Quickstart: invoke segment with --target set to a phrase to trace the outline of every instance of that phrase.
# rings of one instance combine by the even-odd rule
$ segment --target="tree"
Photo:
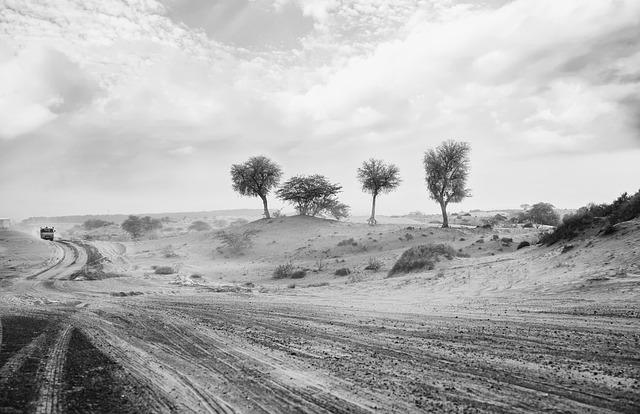
[[[339,219],[348,216],[349,207],[337,200],[337,194],[341,191],[342,187],[337,184],[330,183],[326,177],[317,174],[315,175],[305,176],[301,175],[293,177],[284,183],[276,193],[278,198],[291,203],[300,215],[316,216],[327,214]]]
[[[264,215],[266,219],[270,219],[267,200],[267,196],[271,190],[278,185],[282,175],[282,171],[280,166],[264,156],[255,156],[241,164],[233,164],[231,167],[231,175],[234,190],[244,196],[259,197],[263,200]]]
[[[539,202],[530,207],[526,214],[529,220],[535,224],[539,224],[555,226],[559,223],[560,219],[559,215],[555,211],[553,205],[549,203]]]
[[[136,239],[148,232],[158,229],[162,228],[162,224],[160,220],[156,219],[152,219],[151,217],[147,216],[141,218],[137,216],[131,215],[120,225],[122,229],[130,234],[132,238]]]
[[[449,140],[443,142],[437,148],[426,151],[423,160],[426,176],[425,177],[430,198],[438,202],[441,208],[443,219],[442,227],[445,228],[449,227],[446,209],[448,204],[462,201],[465,198],[470,196],[470,190],[465,188],[470,166],[469,165],[469,157],[470,147],[468,143]]]
[[[387,164],[384,161],[371,158],[367,161],[364,161],[361,167],[357,171],[357,176],[362,186],[363,191],[372,194],[372,203],[371,216],[369,219],[369,224],[374,225],[377,223],[375,218],[376,198],[381,193],[387,193],[397,188],[401,182],[399,175],[399,170],[397,166],[391,163]]]

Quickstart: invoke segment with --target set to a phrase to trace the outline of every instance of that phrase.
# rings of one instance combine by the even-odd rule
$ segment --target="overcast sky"
[[[379,198],[379,214],[400,214],[415,210],[438,212],[438,206],[427,197],[422,160],[424,151],[446,139],[466,140],[472,145],[471,198],[449,209],[507,208],[545,200],[559,207],[578,207],[590,201],[608,202],[624,191],[636,192],[640,183],[640,0],[531,0],[470,2],[441,0],[0,0],[0,216],[19,218],[36,215],[160,212],[262,207],[259,199],[241,198],[230,189],[229,165],[263,153],[282,165],[286,177],[302,173],[321,173],[344,186],[343,200],[359,215],[368,212],[370,199],[359,190],[355,169],[370,156],[397,163],[404,181],[396,192]],[[273,209],[283,205],[272,198]]]

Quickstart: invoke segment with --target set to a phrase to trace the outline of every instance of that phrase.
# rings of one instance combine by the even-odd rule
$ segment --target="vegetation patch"
[[[412,247],[404,252],[389,272],[389,277],[399,273],[404,273],[427,270],[431,270],[435,267],[435,263],[439,261],[441,256],[450,260],[457,255],[455,250],[451,246],[443,244],[430,244],[428,245],[420,245]]]
[[[376,258],[372,257],[370,257],[367,265],[364,270],[371,270],[375,272],[379,271],[383,266],[383,262]]]
[[[156,274],[165,275],[177,273],[173,267],[169,266],[159,266],[155,268],[154,273]]]
[[[350,274],[351,273],[350,269],[346,268],[339,268],[341,269],[337,269],[334,274],[337,276],[346,276]]]
[[[540,239],[540,243],[547,245],[551,245],[559,241],[566,240],[571,240],[583,233],[590,228],[600,229],[602,235],[607,235],[612,234],[615,230],[614,225],[618,223],[634,219],[640,216],[640,190],[630,197],[627,193],[624,193],[611,204],[606,203],[597,205],[593,203],[581,208],[574,215],[568,215],[563,218],[562,223],[552,232],[544,234]]]
[[[294,265],[290,262],[277,266],[274,271],[273,276],[274,279],[286,279],[284,278],[299,279],[306,277],[306,270],[302,269],[296,269]]]
[[[352,238],[348,238],[350,239],[341,240],[343,241],[338,242],[337,246],[341,247],[346,246],[356,246],[359,244]]]

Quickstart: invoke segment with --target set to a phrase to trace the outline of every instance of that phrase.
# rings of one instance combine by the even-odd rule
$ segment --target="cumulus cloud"
[[[17,137],[35,130],[60,116],[79,110],[88,105],[97,94],[99,89],[93,80],[75,63],[62,53],[42,45],[34,45],[14,52],[8,46],[0,44],[0,100],[0,138],[8,139]]]
[[[0,174],[23,177],[25,186],[33,179],[16,160],[48,141],[64,148],[59,161],[66,174],[47,178],[66,184],[70,177],[82,177],[124,194],[137,191],[150,180],[162,185],[190,178],[165,166],[190,161],[180,169],[215,179],[224,188],[228,164],[256,152],[271,154],[295,174],[325,167],[318,159],[330,158],[335,163],[330,172],[348,188],[359,158],[377,154],[408,166],[406,185],[422,186],[419,153],[447,138],[471,140],[478,176],[492,176],[496,157],[519,160],[551,154],[600,154],[639,148],[640,76],[640,3],[636,1],[528,0],[486,2],[401,0],[387,1],[309,0],[196,1],[172,0],[61,0],[56,2],[5,0],[0,15],[0,149]],[[400,191],[397,206],[404,206],[416,196]]]

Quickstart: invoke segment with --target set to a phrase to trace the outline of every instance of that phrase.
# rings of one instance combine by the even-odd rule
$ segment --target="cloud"
[[[0,138],[11,139],[35,130],[60,116],[79,110],[89,104],[99,92],[97,84],[64,54],[45,46],[36,45],[14,52],[8,47],[0,45],[2,58],[0,62]]]
[[[46,186],[74,186],[88,192],[94,187],[122,196],[167,188],[183,193],[190,174],[198,174],[193,188],[211,185],[227,189],[228,165],[255,153],[267,153],[287,167],[287,173],[322,171],[358,195],[352,174],[360,160],[374,154],[401,165],[408,189],[422,186],[421,152],[448,137],[472,142],[475,175],[496,180],[498,166],[557,153],[575,157],[632,150],[640,146],[640,71],[640,3],[636,1],[526,0],[484,2],[399,0],[389,1],[309,0],[200,1],[170,0],[62,0],[55,2],[5,0],[6,6],[0,14],[0,164],[2,177],[18,177],[11,188],[43,189],[21,161],[46,144],[61,149],[47,154],[57,164],[56,173],[48,176]],[[396,206],[401,209],[414,202],[415,193],[398,191]],[[357,208],[369,202],[347,192]],[[241,203],[228,194],[214,202]],[[554,171],[560,171],[568,160],[558,158]],[[182,194],[181,200],[197,200],[197,195]],[[482,201],[483,183],[476,183],[481,189],[474,200]]]

